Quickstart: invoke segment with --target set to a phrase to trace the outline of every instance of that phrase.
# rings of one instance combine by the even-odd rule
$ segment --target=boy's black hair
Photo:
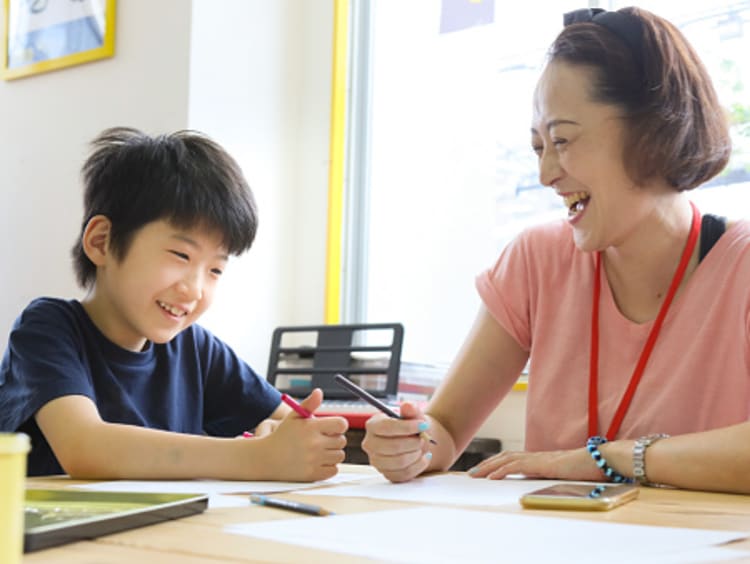
[[[111,220],[110,249],[119,260],[125,257],[135,233],[147,223],[164,219],[179,228],[202,227],[222,234],[229,255],[239,255],[251,247],[258,228],[257,207],[252,193],[237,163],[222,147],[200,132],[188,130],[153,137],[133,128],[117,127],[105,130],[91,142],[92,152],[82,167],[84,186],[84,217],[81,229],[81,237],[91,217],[101,214]],[[97,268],[84,254],[80,236],[72,250],[75,273],[78,283],[85,289],[94,283]]]

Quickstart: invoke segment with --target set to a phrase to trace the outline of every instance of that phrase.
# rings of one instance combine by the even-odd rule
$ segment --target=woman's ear
[[[84,230],[82,237],[82,246],[86,255],[93,264],[97,266],[101,266],[105,263],[109,250],[109,240],[111,229],[111,222],[105,215],[94,215],[88,222]]]

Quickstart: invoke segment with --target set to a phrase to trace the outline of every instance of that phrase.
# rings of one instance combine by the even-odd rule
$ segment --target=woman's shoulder
[[[704,258],[703,263],[710,266],[709,270],[714,273],[722,272],[726,275],[742,273],[743,279],[745,274],[750,275],[750,219],[735,219],[726,221],[726,228]]]
[[[726,220],[726,232],[731,232],[741,237],[747,237],[750,233],[750,218],[730,218]]]
[[[569,261],[575,256],[582,255],[575,246],[571,227],[564,219],[535,225],[524,229],[518,236],[514,243],[523,249],[525,254],[540,261],[558,260]]]
[[[536,239],[557,239],[564,238],[572,241],[572,236],[571,229],[566,220],[561,220],[550,221],[533,225],[522,230],[520,236]]]
[[[494,265],[488,272],[491,277],[497,277],[501,272],[505,275],[512,273],[513,278],[521,272],[526,276],[551,280],[558,276],[566,276],[572,272],[582,272],[590,266],[590,257],[587,261],[588,253],[584,253],[577,249],[570,226],[563,220],[559,220],[527,227],[504,247]]]
[[[719,240],[719,244],[724,240],[726,246],[736,252],[740,252],[747,253],[750,248],[750,219],[744,218],[738,219],[728,219],[726,223],[726,228],[724,233]]]

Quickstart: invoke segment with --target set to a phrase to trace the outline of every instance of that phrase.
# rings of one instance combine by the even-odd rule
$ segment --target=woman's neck
[[[624,316],[637,323],[647,322],[655,318],[671,283],[683,253],[691,227],[693,214],[689,201],[681,195],[662,201],[642,221],[628,238],[617,245],[609,247],[602,253],[605,272],[616,304]],[[681,285],[681,289],[698,265],[698,246],[696,245]]]

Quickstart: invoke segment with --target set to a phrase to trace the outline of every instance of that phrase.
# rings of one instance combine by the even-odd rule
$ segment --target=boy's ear
[[[82,237],[82,247],[87,257],[97,266],[103,265],[106,259],[109,248],[109,240],[111,229],[111,222],[105,215],[94,215],[88,222],[84,230]]]

